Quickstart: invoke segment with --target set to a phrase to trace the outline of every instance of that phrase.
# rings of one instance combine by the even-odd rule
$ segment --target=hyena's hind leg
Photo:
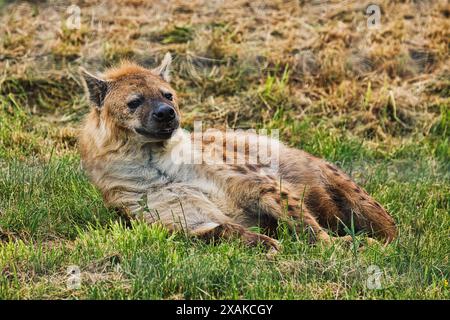
[[[158,221],[164,225],[170,230],[175,231],[183,231],[189,235],[198,237],[206,240],[240,238],[246,245],[255,246],[261,244],[268,249],[279,250],[279,245],[277,241],[267,236],[252,232],[240,225],[236,223],[227,216],[197,188],[183,184],[170,184],[150,191],[147,197],[147,200],[149,209],[144,218],[151,223]]]
[[[301,234],[307,233],[311,242],[317,241],[330,242],[332,240],[325,229],[321,226],[312,212],[303,204],[302,197],[294,192],[296,185],[285,182],[280,183],[275,177],[268,175],[263,175],[253,174],[242,169],[236,172],[226,185],[228,189],[227,192],[238,207],[243,208],[246,213],[251,217],[255,223],[266,229],[272,229],[272,220],[278,225],[280,221],[286,223],[291,230],[294,230]],[[264,225],[264,221],[270,221],[268,225]],[[264,218],[258,218],[261,214]]]
[[[358,186],[344,173],[333,165],[321,159],[314,157],[303,151],[290,149],[285,152],[280,162],[280,171],[282,178],[296,186],[296,193],[302,193],[305,205],[323,228],[329,229],[341,235],[346,234],[345,230],[351,228],[352,224],[355,232],[363,231],[376,238],[388,242],[392,241],[396,235],[396,227],[393,219],[380,204],[370,197],[362,188]]]

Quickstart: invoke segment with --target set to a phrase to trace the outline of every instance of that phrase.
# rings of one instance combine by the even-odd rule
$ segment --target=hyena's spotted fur
[[[225,132],[221,137],[205,134],[200,142],[196,144],[192,135],[180,129],[175,130],[169,138],[159,139],[137,133],[136,128],[149,125],[153,105],[160,100],[173,108],[179,117],[177,96],[168,83],[168,69],[171,59],[167,55],[161,66],[152,71],[128,62],[108,71],[101,80],[85,72],[85,77],[93,107],[85,122],[80,139],[83,165],[93,182],[101,191],[108,205],[122,208],[133,216],[141,216],[150,223],[160,222],[172,230],[184,230],[194,235],[206,238],[241,237],[246,243],[253,244],[262,243],[269,247],[278,247],[277,242],[268,236],[273,235],[279,221],[284,221],[299,232],[312,231],[315,240],[331,241],[326,230],[332,230],[340,235],[344,234],[344,226],[354,225],[356,231],[364,231],[376,238],[390,241],[396,236],[396,228],[393,220],[383,208],[345,174],[334,166],[303,151],[287,147],[279,141],[249,133]],[[267,139],[271,147],[270,152],[279,154],[277,165],[246,161],[242,164],[227,160],[248,159],[254,151],[253,145],[259,139]],[[176,157],[197,152],[216,161],[185,162]],[[127,101],[139,93],[144,101],[140,109],[130,110]],[[228,148],[226,142],[235,139],[243,142],[244,148]],[[267,236],[247,230],[252,226],[258,226],[267,231]],[[172,101],[164,101],[168,91]]]

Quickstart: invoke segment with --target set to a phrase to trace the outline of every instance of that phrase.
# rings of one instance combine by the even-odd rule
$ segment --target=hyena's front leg
[[[261,244],[270,249],[277,249],[278,251],[279,246],[277,241],[267,236],[252,232],[237,224],[227,216],[197,188],[185,184],[177,183],[171,183],[162,187],[154,188],[147,193],[147,203],[148,209],[142,212],[143,218],[150,223],[160,222],[170,230],[174,231],[176,230],[185,232],[190,235],[206,239],[220,239],[241,238],[246,244],[254,246]]]

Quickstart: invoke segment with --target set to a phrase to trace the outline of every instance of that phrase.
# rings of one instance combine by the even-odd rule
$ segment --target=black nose
[[[174,119],[176,115],[174,110],[170,105],[166,104],[159,104],[155,109],[152,114],[152,118],[157,121],[160,122],[168,122]]]

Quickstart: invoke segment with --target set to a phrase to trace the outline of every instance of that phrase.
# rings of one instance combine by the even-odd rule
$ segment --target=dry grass
[[[189,125],[195,117],[210,119],[217,126],[252,126],[257,121],[268,122],[280,107],[288,109],[290,117],[300,118],[311,115],[331,120],[330,124],[338,126],[345,125],[353,134],[380,141],[418,131],[427,133],[440,113],[439,104],[448,103],[450,22],[448,1],[379,1],[382,12],[380,29],[367,29],[365,9],[370,2],[352,1],[214,1],[143,1],[78,1],[81,8],[81,28],[73,30],[68,28],[67,2],[58,1],[36,5],[28,2],[8,5],[2,18],[0,56],[2,93],[24,91],[29,106],[38,114],[43,109],[64,115],[79,108],[80,87],[76,66],[81,65],[97,72],[123,58],[133,58],[148,66],[169,50],[176,56],[175,85],[182,93],[185,124]],[[262,97],[269,75],[278,80],[286,69],[288,73],[287,80],[271,100]]]

